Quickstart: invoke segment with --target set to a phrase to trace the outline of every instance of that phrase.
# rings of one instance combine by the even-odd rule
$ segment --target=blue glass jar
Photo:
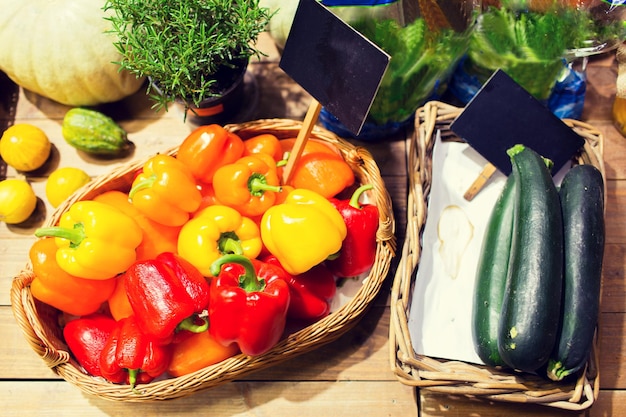
[[[418,3],[426,9],[417,8],[411,17],[406,13],[401,0],[321,0],[323,4],[371,41],[390,55],[391,60],[361,132],[356,136],[344,127],[327,109],[322,109],[320,120],[323,126],[341,136],[370,141],[384,140],[413,123],[415,111],[427,101],[435,97],[446,84],[460,58],[465,54],[474,20],[476,7],[474,1],[458,1],[454,2],[430,0]]]

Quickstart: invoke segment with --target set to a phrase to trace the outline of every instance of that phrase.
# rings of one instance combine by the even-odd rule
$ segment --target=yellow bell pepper
[[[110,297],[116,287],[116,279],[104,280],[97,280],[78,278],[67,273],[60,268],[56,260],[57,245],[54,238],[45,238],[36,240],[29,250],[29,257],[35,277],[31,283],[31,290],[33,297],[62,311],[72,315],[80,316],[94,313],[100,309],[102,304]]]
[[[196,214],[194,218],[185,223],[181,229],[178,239],[178,254],[197,268],[205,276],[211,276],[210,267],[213,262],[225,254],[236,254],[243,255],[249,258],[256,258],[262,250],[262,243],[259,229],[256,223],[251,219],[242,215],[236,210],[230,207],[222,205],[213,205],[205,208]]]
[[[136,249],[142,241],[143,234],[141,229],[133,219],[118,209],[107,204],[95,201],[86,200],[74,203],[60,219],[58,226],[40,228],[35,231],[35,236],[39,237],[50,236],[54,237],[57,245],[56,259],[59,267],[69,274],[80,278],[101,280],[109,279],[126,270],[136,259]]]
[[[293,275],[301,274],[335,254],[341,249],[342,243],[347,233],[347,228],[341,215],[328,199],[313,191],[304,189],[295,189],[287,195],[284,203],[270,207],[264,214],[261,220],[260,227],[262,240],[268,251],[277,258],[286,271]]]

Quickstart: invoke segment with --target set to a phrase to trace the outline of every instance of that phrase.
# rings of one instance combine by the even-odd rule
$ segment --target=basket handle
[[[24,270],[18,276],[13,279],[11,290],[11,303],[14,316],[28,343],[35,352],[43,359],[47,366],[53,370],[59,365],[70,362],[70,356],[68,352],[57,350],[50,341],[37,314],[35,303],[31,293],[28,289],[34,278],[33,272],[29,270]]]

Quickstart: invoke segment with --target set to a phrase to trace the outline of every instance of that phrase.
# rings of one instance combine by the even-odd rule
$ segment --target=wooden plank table
[[[17,226],[0,225],[0,286],[5,289],[0,294],[0,401],[3,405],[2,416],[56,415],[85,417],[130,414],[153,416],[211,415],[216,416],[327,416],[334,415],[367,417],[396,416],[528,416],[571,416],[575,414],[537,406],[524,406],[478,401],[419,392],[398,382],[391,371],[389,363],[389,306],[388,299],[393,269],[380,295],[358,326],[336,341],[315,351],[287,361],[273,368],[253,373],[243,379],[178,400],[141,404],[132,404],[106,401],[85,394],[50,371],[28,346],[11,313],[9,294],[11,281],[25,265],[34,230],[53,209],[46,203],[44,189],[46,176],[56,166],[77,166],[94,176],[105,173],[131,158],[139,158],[177,145],[193,126],[183,123],[180,110],[172,107],[169,112],[155,114],[142,91],[120,102],[102,107],[106,112],[114,116],[127,131],[136,148],[135,154],[127,159],[104,161],[86,157],[67,145],[61,135],[61,119],[69,108],[20,89],[0,74],[0,131],[17,122],[33,123],[46,131],[54,145],[54,153],[47,169],[29,178],[40,200],[36,214],[24,224]],[[599,416],[617,415],[626,405],[626,349],[622,336],[626,330],[624,274],[626,259],[626,142],[610,123],[610,107],[615,90],[616,67],[611,56],[593,61],[589,68],[589,90],[584,117],[606,135],[605,156],[608,181],[607,238],[601,333],[601,391],[599,400],[589,412],[580,415]],[[250,113],[247,120],[270,118],[287,118],[302,120],[311,98],[278,68],[278,54],[268,37],[262,36],[260,40],[269,56],[249,65],[252,76]],[[378,143],[360,143],[371,151],[380,168],[393,201],[398,243],[403,241],[406,206],[406,139],[412,133],[407,131],[387,141]],[[8,167],[4,176],[15,177],[17,173]]]

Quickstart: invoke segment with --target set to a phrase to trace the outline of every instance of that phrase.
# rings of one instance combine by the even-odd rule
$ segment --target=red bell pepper
[[[210,333],[222,346],[236,342],[243,353],[250,356],[260,355],[272,348],[281,339],[286,323],[286,317],[290,299],[290,294],[286,276],[282,268],[255,260],[251,260],[245,256],[230,254],[217,259],[211,266],[211,272],[215,277],[211,283],[209,310]]]
[[[171,359],[171,345],[162,345],[155,339],[143,333],[135,316],[129,316],[118,321],[107,341],[100,357],[100,367],[104,378],[114,383],[128,383],[133,389],[137,383],[148,383],[165,372]]]
[[[195,267],[178,255],[170,252],[166,252],[159,255],[154,259],[135,262],[125,273],[125,285],[128,299],[137,321],[144,332],[149,335],[165,342],[171,341],[174,333],[180,330],[187,330],[195,333],[207,330],[208,322],[204,319],[204,324],[200,326],[194,323],[198,315],[208,308],[210,286],[207,280]]]
[[[63,336],[71,352],[80,365],[92,376],[102,376],[100,365],[100,356],[105,347],[107,341],[116,325],[116,321],[111,317],[98,312],[69,321],[63,329]]]
[[[328,315],[330,311],[330,304],[336,293],[336,284],[334,275],[322,264],[318,264],[306,272],[296,275],[291,275],[285,271],[285,278],[287,276],[290,293],[290,302],[287,315],[288,319],[299,320],[306,322],[314,322]],[[283,268],[276,256],[271,255],[262,259],[263,261]]]
[[[329,199],[341,214],[347,227],[347,234],[344,240],[338,258],[326,261],[327,267],[335,274],[340,277],[355,277],[365,272],[372,267],[376,257],[376,237],[379,221],[379,213],[377,207],[372,204],[360,204],[359,200],[364,192],[373,188],[372,184],[367,184],[356,189],[349,200]]]
[[[194,307],[194,312],[201,312],[206,309],[209,301],[209,285],[205,277],[189,262],[180,256],[171,252],[165,252],[158,255],[156,259],[169,267],[177,278],[179,282],[181,282],[187,293],[192,299]]]

